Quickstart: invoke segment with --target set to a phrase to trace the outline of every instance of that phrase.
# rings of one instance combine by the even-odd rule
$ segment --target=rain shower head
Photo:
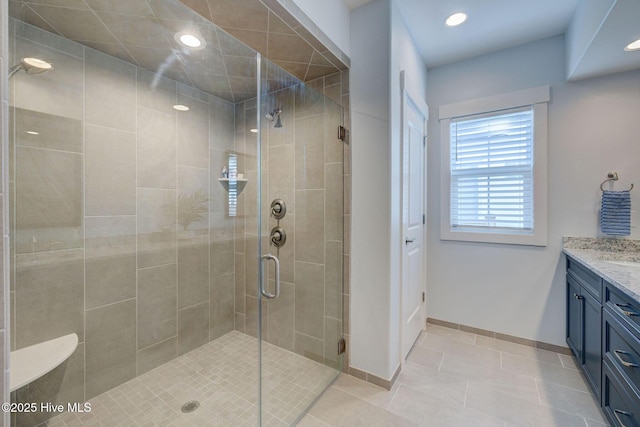
[[[272,121],[277,118],[275,125],[273,126],[276,128],[280,128],[284,125],[282,125],[280,114],[281,115],[282,111],[280,108],[276,108],[272,110],[265,116],[267,120]]]
[[[29,75],[40,74],[49,71],[53,69],[53,64],[38,58],[27,57],[29,58],[22,58],[19,64],[15,65],[9,71],[9,78],[14,74],[21,69],[25,71]]]

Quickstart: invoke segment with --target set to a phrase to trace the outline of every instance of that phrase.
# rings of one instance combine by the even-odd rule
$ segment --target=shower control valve
[[[283,218],[286,214],[286,205],[284,201],[280,199],[275,199],[271,204],[271,215],[274,219],[279,220]]]
[[[271,231],[270,236],[271,244],[276,247],[279,248],[283,246],[285,244],[286,240],[286,233],[283,228],[279,227],[274,227]]]

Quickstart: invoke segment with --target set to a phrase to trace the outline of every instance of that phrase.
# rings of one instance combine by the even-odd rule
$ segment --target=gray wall
[[[11,282],[12,326],[11,347],[17,349],[74,332],[81,342],[69,361],[17,394],[18,401],[84,401],[234,329],[234,264],[233,219],[227,215],[227,193],[216,180],[234,140],[234,105],[162,77],[155,85],[153,73],[14,20],[16,35],[15,58],[38,55],[56,64],[53,72],[36,76],[17,73],[11,82],[13,86],[11,155],[16,157],[10,183],[15,195],[12,237],[14,272]],[[182,227],[186,214],[179,201],[200,191],[212,198],[202,219],[191,223],[186,231]],[[189,112],[178,112],[171,107],[177,103],[190,106]],[[39,132],[37,136],[26,134],[27,129]]]
[[[599,186],[610,170],[618,171],[621,180],[614,185],[616,189],[628,188],[629,183],[640,183],[640,145],[637,138],[640,133],[640,72],[636,71],[573,82],[565,82],[564,39],[559,36],[429,70],[428,99],[430,110],[428,157],[428,206],[440,205],[440,127],[437,119],[439,105],[544,85],[551,85],[551,101],[549,105],[548,174],[549,179],[548,244],[546,248],[439,241],[440,209],[432,209],[427,217],[428,235],[428,312],[430,317],[556,345],[565,345],[565,305],[564,258],[561,253],[562,236],[598,237],[598,212],[601,195]],[[632,239],[640,237],[638,213],[632,213]],[[640,205],[640,191],[631,191],[634,210]]]

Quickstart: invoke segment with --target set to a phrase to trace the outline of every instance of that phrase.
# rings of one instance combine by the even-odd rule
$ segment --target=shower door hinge
[[[345,141],[346,137],[346,130],[344,126],[340,125],[339,127],[338,125],[338,139],[342,140],[340,141]]]
[[[344,338],[341,338],[338,342],[338,355],[345,353],[346,349],[346,342]]]
[[[423,219],[422,217],[423,223],[423,225],[426,224],[426,216],[427,215],[423,214]]]
[[[426,293],[424,292],[422,292],[422,302],[425,302],[426,300]]]

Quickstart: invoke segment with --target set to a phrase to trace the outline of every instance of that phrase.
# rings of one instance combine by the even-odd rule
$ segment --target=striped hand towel
[[[630,235],[631,209],[631,202],[630,191],[617,191],[603,190],[601,211],[600,215],[601,229],[603,233],[609,235],[626,236]]]

